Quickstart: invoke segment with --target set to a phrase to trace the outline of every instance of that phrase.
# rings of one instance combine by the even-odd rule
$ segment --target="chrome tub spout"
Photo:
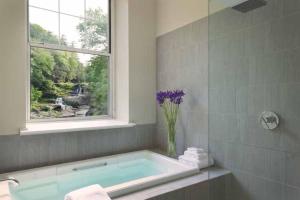
[[[0,178],[0,182],[6,181],[11,182],[16,186],[18,186],[20,183],[16,178],[12,177],[8,177],[3,179]]]

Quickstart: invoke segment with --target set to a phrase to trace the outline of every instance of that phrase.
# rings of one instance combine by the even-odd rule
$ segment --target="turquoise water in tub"
[[[39,179],[31,180],[27,182],[21,182],[19,186],[11,189],[13,200],[63,200],[65,195],[66,194],[72,191],[89,185],[98,184],[105,188],[111,186],[123,183],[134,180],[151,176],[158,175],[164,172],[163,167],[151,160],[145,159],[139,159],[132,161],[127,161],[115,164],[110,164],[106,166],[99,167],[87,169],[82,170],[61,175],[53,176],[48,177]]]

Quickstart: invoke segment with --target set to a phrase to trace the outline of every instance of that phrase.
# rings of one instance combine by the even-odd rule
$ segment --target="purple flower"
[[[160,106],[168,99],[171,102],[178,105],[182,103],[183,101],[183,96],[186,94],[181,90],[175,90],[171,91],[167,90],[169,91],[159,91],[156,96],[158,102]]]
[[[156,97],[159,104],[162,105],[167,97],[166,94],[166,92],[161,91],[157,93]]]

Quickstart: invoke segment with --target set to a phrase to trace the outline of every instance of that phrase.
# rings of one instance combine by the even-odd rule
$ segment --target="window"
[[[29,21],[28,25],[29,31],[30,65],[30,119],[49,119],[84,118],[98,116],[110,115],[110,68],[110,49],[111,45],[110,38],[110,0],[28,0]]]

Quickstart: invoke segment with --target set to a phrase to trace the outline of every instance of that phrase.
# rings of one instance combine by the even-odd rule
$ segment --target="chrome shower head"
[[[267,5],[267,1],[265,0],[250,0],[246,1],[231,8],[233,8],[233,9],[238,11],[244,13],[248,12],[263,6]]]

